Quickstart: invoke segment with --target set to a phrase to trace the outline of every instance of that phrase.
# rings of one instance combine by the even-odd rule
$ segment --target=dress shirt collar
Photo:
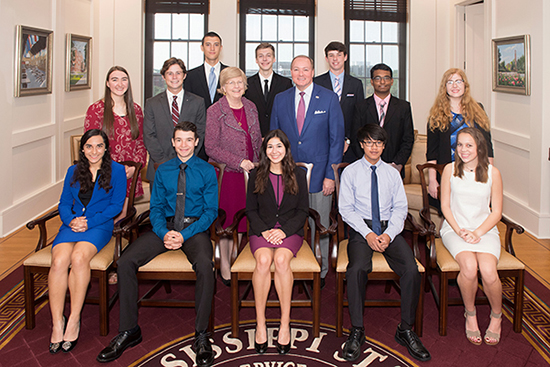
[[[331,80],[332,89],[334,89],[335,82],[335,78],[338,77],[339,83],[342,90],[343,90],[344,80],[345,75],[344,71],[338,75],[333,74],[332,71],[329,71],[330,80]]]
[[[177,96],[177,100],[178,106],[180,110],[181,111],[183,96],[184,98],[184,90],[182,87],[182,90],[177,94],[172,94],[167,88],[166,91],[168,102],[171,111],[173,100],[173,96]]]
[[[314,83],[313,82],[302,92],[305,92],[304,98],[311,98]],[[299,100],[301,91],[296,87],[295,90],[295,95],[297,99],[298,100]],[[306,106],[307,108],[307,104],[306,102]]]
[[[373,95],[375,103],[377,107],[378,110],[381,102],[382,101],[384,101],[386,103],[384,109],[385,107],[385,111],[387,111],[387,108],[389,104],[391,96],[391,94],[390,94],[385,98],[383,99],[376,95],[376,93],[373,94]]]
[[[366,158],[364,154],[361,160],[361,161],[367,168],[370,172],[370,167],[373,166]],[[382,165],[382,161],[380,157],[377,162],[373,165],[377,167],[377,169]]]
[[[213,68],[217,78],[219,78],[221,64],[219,61],[216,65],[212,66],[205,62],[204,63],[205,75],[208,83],[209,79],[210,70]]]
[[[188,167],[191,166],[193,166],[196,160],[196,157],[194,153],[186,162],[184,162],[178,157],[180,156],[176,156],[178,164],[178,168],[181,163],[186,163]]]
[[[266,78],[262,75],[259,72],[258,75],[260,79],[260,83],[263,91],[265,83],[265,80],[268,80],[268,87],[270,91],[273,77],[273,72],[271,72],[270,76]]]

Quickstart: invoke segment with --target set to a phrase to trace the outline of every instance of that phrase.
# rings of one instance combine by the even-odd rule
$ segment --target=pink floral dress
[[[115,119],[114,124],[114,134],[109,139],[110,150],[112,159],[117,162],[128,161],[132,161],[142,163],[143,167],[146,163],[147,153],[143,140],[143,113],[141,108],[138,104],[134,103],[134,107],[139,128],[139,135],[137,139],[133,140],[131,134],[130,124],[127,116],[122,117],[114,114]],[[102,129],[103,125],[104,105],[104,100],[99,100],[90,106],[87,111],[84,126],[85,131],[93,129]],[[136,189],[136,197],[144,195],[141,178],[139,174]],[[127,197],[131,184],[131,180],[127,181]]]

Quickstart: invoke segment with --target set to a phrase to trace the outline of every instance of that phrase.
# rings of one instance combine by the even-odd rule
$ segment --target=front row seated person
[[[126,195],[126,174],[124,166],[111,160],[109,148],[109,139],[102,130],[92,129],[84,133],[81,139],[78,163],[68,168],[58,208],[62,224],[53,242],[51,251],[52,263],[48,277],[49,299],[53,325],[49,348],[50,353],[55,354],[62,350],[69,353],[77,344],[80,328],[80,317],[90,278],[90,261],[111,239],[114,226],[114,218],[122,211]],[[71,307],[69,319],[64,316],[65,297],[68,287],[71,295]]]
[[[251,171],[247,192],[246,209],[250,230],[250,246],[256,260],[256,264],[252,279],[254,290],[257,324],[255,336],[255,349],[260,355],[267,351],[267,335],[265,311],[267,298],[271,287],[271,263],[275,265],[274,281],[281,308],[281,318],[276,345],[279,354],[287,354],[290,349],[290,315],[293,278],[290,262],[302,246],[304,233],[303,227],[308,216],[309,205],[306,172],[295,164],[291,152],[290,143],[286,135],[282,130],[277,129],[269,132],[263,140],[258,168]]]
[[[136,274],[139,267],[146,264],[158,255],[167,251],[176,250],[183,250],[196,272],[195,308],[196,314],[194,351],[196,355],[196,365],[200,367],[211,366],[214,359],[213,351],[207,330],[211,308],[215,282],[213,258],[213,250],[208,230],[218,214],[218,189],[215,168],[193,154],[199,140],[196,126],[189,122],[181,122],[175,126],[172,140],[177,156],[159,166],[156,172],[150,203],[150,220],[154,231],[142,235],[125,250],[118,262],[118,287],[120,302],[120,315],[119,334],[112,339],[109,345],[100,352],[97,358],[98,362],[110,362],[120,357],[126,348],[139,344],[142,339],[141,330],[138,324],[138,283]]]
[[[359,129],[357,137],[364,154],[362,158],[347,167],[342,173],[339,200],[339,211],[343,219],[350,227],[349,233],[348,254],[349,262],[346,273],[349,310],[352,327],[350,334],[343,347],[343,358],[349,361],[354,361],[359,357],[365,338],[363,318],[364,310],[364,301],[368,275],[372,270],[372,262],[373,250],[382,253],[392,270],[400,276],[401,296],[401,322],[397,327],[395,339],[399,344],[406,346],[411,356],[421,361],[431,360],[430,354],[412,328],[415,322],[416,309],[419,297],[421,279],[412,250],[400,234],[403,229],[408,208],[406,196],[399,172],[390,165],[380,159],[387,140],[387,132],[376,124],[368,124]]]

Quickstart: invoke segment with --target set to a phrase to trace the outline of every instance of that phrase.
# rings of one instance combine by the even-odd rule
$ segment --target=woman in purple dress
[[[282,130],[277,129],[269,132],[263,141],[258,168],[251,171],[246,198],[246,212],[249,223],[250,248],[256,260],[256,265],[252,279],[254,291],[257,324],[255,336],[255,348],[258,353],[265,353],[267,346],[267,336],[265,310],[267,298],[271,287],[271,263],[275,265],[274,281],[281,307],[281,318],[276,345],[278,353],[285,354],[290,350],[290,311],[293,282],[293,274],[290,267],[290,262],[302,246],[304,233],[304,225],[308,216],[309,204],[306,171],[296,166],[292,157],[289,140]]]
[[[247,87],[247,78],[243,71],[236,67],[229,67],[222,70],[219,78],[220,86],[219,92],[225,96],[208,108],[205,137],[205,145],[206,153],[212,161],[227,164],[221,187],[219,207],[226,211],[227,221],[231,225],[235,213],[245,207],[246,198],[243,171],[249,172],[257,161],[262,140],[257,110],[254,103],[243,97],[245,91]],[[230,286],[230,252],[232,248],[232,240],[226,238],[220,240],[220,256],[221,276],[225,285]],[[242,220],[239,229],[241,233],[246,231],[246,222]]]

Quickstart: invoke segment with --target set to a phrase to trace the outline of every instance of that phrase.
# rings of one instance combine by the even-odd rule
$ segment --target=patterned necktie
[[[178,180],[178,184],[176,205],[176,209],[174,219],[174,230],[179,232],[184,229],[185,209],[186,182],[186,177],[185,170],[187,166],[186,162],[185,163],[180,164],[180,170]]]
[[[298,105],[297,114],[296,121],[297,119],[297,126],[299,135],[301,134],[303,127],[305,119],[305,103],[304,98],[305,92],[300,92],[300,100]]]
[[[216,76],[215,71],[213,66],[210,71],[209,78],[209,93],[211,98],[211,102],[214,103],[214,100],[216,92],[216,87],[217,83],[216,80]]]
[[[268,79],[265,79],[264,82],[264,99],[267,104],[268,95],[269,91],[268,82],[269,82]]]
[[[179,120],[179,110],[177,100],[177,96],[173,96],[172,109],[172,120],[175,126],[177,124]]]
[[[380,123],[380,127],[383,127],[384,123],[385,114],[384,109],[386,102],[385,101],[381,101],[380,104],[380,117],[379,121]]]
[[[339,100],[341,100],[342,90],[339,82],[339,78],[337,77],[335,77],[334,90],[334,91],[338,96]]]
[[[371,201],[372,223],[372,229],[375,234],[380,235],[382,231],[381,230],[380,215],[379,202],[378,183],[376,171],[376,166],[372,165],[371,167],[372,171],[371,176]]]

